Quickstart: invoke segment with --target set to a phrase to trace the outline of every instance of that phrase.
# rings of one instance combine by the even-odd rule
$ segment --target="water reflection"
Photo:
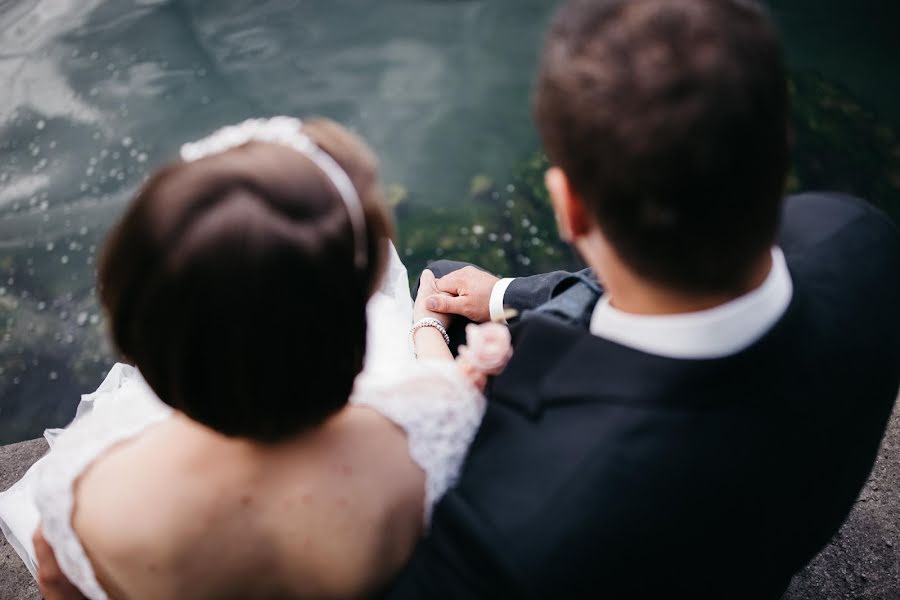
[[[551,6],[541,0],[506,2],[382,2],[376,10],[366,1],[305,2],[261,1],[249,8],[243,1],[83,0],[6,0],[0,4],[0,79],[6,88],[0,98],[0,314],[0,442],[35,434],[43,425],[65,421],[79,391],[95,385],[110,360],[93,291],[95,254],[105,232],[149,170],[174,154],[181,142],[203,136],[217,126],[252,116],[280,113],[298,115],[325,114],[358,129],[378,150],[395,199],[418,199],[429,206],[447,205],[464,196],[473,172],[501,178],[523,148],[535,147],[525,100],[541,28]]]
[[[33,436],[47,425],[65,423],[80,393],[95,388],[111,360],[93,290],[96,253],[104,234],[148,171],[175,154],[178,146],[223,124],[266,114],[327,115],[357,129],[380,153],[389,196],[400,225],[399,246],[414,270],[441,253],[476,260],[499,272],[515,275],[574,263],[557,241],[540,180],[544,165],[529,116],[527,98],[541,33],[554,3],[547,0],[385,0],[376,4],[365,0],[298,1],[176,0],[0,0],[0,197],[0,443]],[[822,63],[820,71],[795,74],[798,133],[798,161],[793,186],[836,187],[862,193],[894,211],[900,209],[900,151],[895,133],[870,107],[892,104],[881,96],[876,103],[864,101],[834,80],[845,71]],[[779,4],[779,16],[788,26],[807,0],[798,0],[798,10]],[[790,50],[808,68],[809,54],[802,46]],[[862,37],[856,41],[866,50],[876,43]]]

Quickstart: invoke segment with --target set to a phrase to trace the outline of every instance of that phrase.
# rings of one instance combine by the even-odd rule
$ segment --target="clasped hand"
[[[459,315],[477,323],[490,321],[490,300],[492,291],[499,278],[472,266],[466,266],[439,279],[429,270],[423,271],[415,304],[414,315],[416,320],[429,317],[438,319],[447,327],[453,315]]]

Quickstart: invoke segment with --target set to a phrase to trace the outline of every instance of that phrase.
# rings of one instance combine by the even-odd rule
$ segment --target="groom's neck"
[[[757,261],[754,267],[748,274],[743,284],[732,290],[726,292],[706,293],[692,293],[667,288],[641,278],[621,263],[614,265],[593,265],[596,272],[600,273],[605,290],[609,296],[611,305],[617,309],[627,313],[643,315],[664,315],[694,312],[709,309],[724,304],[748,293],[763,284],[772,268],[771,252],[767,251]]]

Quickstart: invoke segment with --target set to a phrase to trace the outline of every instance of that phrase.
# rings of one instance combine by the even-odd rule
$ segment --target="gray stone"
[[[41,596],[34,581],[17,554],[2,535],[0,535],[0,600],[40,600]],[[47,445],[43,438],[16,444],[0,447],[0,490],[5,490],[25,474],[28,468],[46,452]]]
[[[900,600],[900,408],[896,407],[883,441],[876,464],[853,510],[840,530],[825,549],[802,571],[795,577],[783,600],[829,600],[841,598],[872,600]]]
[[[827,547],[802,571],[796,576],[782,600],[834,600],[848,598],[863,600],[897,600],[900,596],[900,465],[900,410],[895,410],[872,473],[853,510],[839,532]],[[34,582],[14,551],[0,535],[0,600],[38,600],[40,596]],[[10,486],[47,450],[43,439],[0,447],[0,491]]]

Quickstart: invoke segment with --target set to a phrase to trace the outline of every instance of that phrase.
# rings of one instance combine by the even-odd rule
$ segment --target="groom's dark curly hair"
[[[534,99],[536,119],[550,160],[566,173],[575,192],[590,210],[603,233],[625,263],[643,277],[670,288],[695,293],[740,291],[748,274],[775,237],[789,159],[788,125],[789,105],[786,72],[780,38],[765,10],[751,0],[572,0],[561,6],[547,38]]]
[[[162,168],[145,184],[108,239],[99,264],[99,294],[110,320],[112,339],[123,355],[137,365],[145,379],[164,402],[223,434],[276,443],[324,420],[345,406],[355,378],[362,366],[366,339],[366,303],[383,270],[392,226],[382,204],[375,157],[361,141],[331,121],[317,120],[304,125],[304,130],[343,167],[358,191],[367,217],[368,265],[363,271],[354,266],[354,239],[348,213],[332,183],[306,157],[284,146],[255,142],[190,163],[181,162]]]

